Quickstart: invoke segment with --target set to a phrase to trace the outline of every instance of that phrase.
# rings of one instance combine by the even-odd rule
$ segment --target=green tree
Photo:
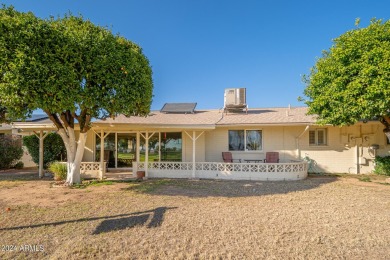
[[[6,108],[2,105],[1,100],[0,98],[0,124],[1,122],[5,122],[7,121],[6,118]]]
[[[384,130],[390,141],[390,21],[372,20],[369,26],[365,28],[357,28],[347,32],[334,40],[333,46],[328,50],[323,52],[322,57],[317,60],[309,75],[304,77],[306,85],[304,93],[308,98],[305,102],[309,108],[309,114],[318,114],[318,122],[322,124],[343,125],[350,125],[362,120],[378,119],[385,126]]]
[[[91,119],[96,118],[114,117],[119,113],[129,116],[134,115],[147,115],[150,109],[153,85],[151,68],[140,47],[126,39],[79,17],[68,15],[62,18],[45,20],[37,18],[34,14],[17,12],[13,7],[3,7],[0,11],[0,85],[0,92],[1,102],[7,110],[7,118],[14,120],[28,117],[35,109],[42,109],[56,126],[66,148],[68,168],[67,181],[70,185],[80,182],[80,165],[84,150],[87,133],[91,127]],[[79,140],[76,140],[75,129],[75,122],[80,130]]]

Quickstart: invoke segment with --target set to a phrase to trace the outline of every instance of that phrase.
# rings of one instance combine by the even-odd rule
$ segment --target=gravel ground
[[[51,188],[51,180],[39,180],[28,174],[16,175],[0,173],[0,259],[191,259],[390,259],[390,185],[385,185],[383,179],[371,177],[376,182],[365,182],[354,176],[312,176],[303,181],[281,182],[219,181],[211,180],[151,180],[142,182],[110,183],[106,185],[92,185],[83,189]]]

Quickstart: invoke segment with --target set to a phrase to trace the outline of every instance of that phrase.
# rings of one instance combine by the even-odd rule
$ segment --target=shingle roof
[[[239,113],[232,113],[230,112],[226,114],[221,110],[211,110],[197,111],[193,114],[168,114],[157,111],[152,111],[149,116],[145,117],[131,116],[133,117],[127,117],[120,115],[114,119],[98,120],[93,123],[99,124],[107,124],[120,125],[124,124],[137,125],[159,125],[166,126],[173,125],[177,126],[194,125],[250,125],[273,124],[290,124],[315,123],[315,117],[306,115],[307,107],[298,107],[294,108],[271,108],[249,109],[247,115],[245,112]]]
[[[218,110],[208,110],[206,111],[197,111],[193,114],[189,113],[187,114],[163,113],[159,111],[153,111],[146,117],[142,117],[136,116],[126,117],[122,115],[117,116],[115,119],[109,118],[102,120],[98,120],[93,123],[98,124],[123,124],[146,125],[214,125],[220,120],[222,116],[222,112]]]
[[[262,124],[287,124],[310,123],[315,123],[315,116],[306,115],[307,111],[307,107],[296,107],[294,108],[269,108],[253,109],[249,109],[247,115],[245,112],[239,113],[229,113],[224,116],[223,119],[218,122],[217,125],[239,125]]]

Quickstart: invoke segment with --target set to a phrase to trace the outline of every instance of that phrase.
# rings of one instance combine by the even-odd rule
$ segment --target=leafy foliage
[[[0,93],[3,105],[9,109],[9,118],[13,119],[24,118],[30,114],[36,109],[41,109],[47,113],[58,128],[73,127],[75,119],[79,121],[81,132],[89,131],[91,118],[114,116],[119,113],[127,115],[145,115],[149,112],[152,96],[152,86],[151,70],[148,60],[143,54],[141,48],[130,41],[120,36],[112,34],[108,29],[97,26],[81,17],[68,15],[63,18],[44,20],[37,18],[31,13],[21,13],[11,8],[3,7],[0,11],[0,79]]]
[[[44,20],[36,17],[31,13],[21,13],[12,8],[3,6],[0,10],[0,103],[7,111],[7,120],[26,119],[35,109],[42,109],[56,126],[67,150],[68,163],[77,165],[81,162],[85,141],[84,135],[91,129],[91,122],[93,118],[114,117],[118,114],[130,115],[147,115],[150,109],[153,88],[152,73],[149,62],[139,46],[121,36],[112,34],[107,28],[97,26],[81,17],[73,16],[69,14],[62,18]],[[81,181],[79,167],[70,167],[67,182],[71,184]],[[78,123],[81,138],[76,145],[75,122]]]
[[[54,162],[50,164],[48,168],[54,175],[54,179],[57,181],[62,181],[66,179],[67,171],[67,165],[64,163],[56,162]]]
[[[66,152],[64,144],[61,138],[58,134],[54,133],[49,133],[44,140],[43,144],[44,154],[43,161],[45,169],[51,163],[66,158]],[[29,136],[23,136],[23,142],[31,156],[34,163],[39,164],[39,138],[34,135]]]
[[[2,122],[6,122],[6,108],[2,106],[1,107],[1,102],[0,104],[0,123]]]
[[[386,127],[386,131],[390,129],[390,21],[372,20],[370,25],[365,28],[357,28],[347,32],[334,40],[334,44],[328,51],[324,51],[322,57],[318,59],[316,64],[311,70],[310,75],[303,77],[306,84],[304,93],[308,98],[305,102],[309,107],[309,114],[314,114],[318,115],[318,123],[337,125],[348,125],[353,124],[363,119],[371,119],[378,118]]]
[[[22,161],[18,161],[14,166],[15,169],[23,169],[24,167],[24,163]]]
[[[390,156],[387,156],[383,157],[377,156],[375,159],[375,166],[374,173],[375,173],[379,175],[385,175],[390,176]]]
[[[22,156],[23,154],[23,150],[22,148],[20,139],[12,137],[11,135],[3,135],[5,136],[0,136],[0,169],[8,169],[13,167]]]

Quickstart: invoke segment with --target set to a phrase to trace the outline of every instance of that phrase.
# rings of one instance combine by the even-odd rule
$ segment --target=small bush
[[[385,175],[390,176],[390,156],[381,157],[377,156],[375,159],[375,166],[374,173],[380,175]]]
[[[0,136],[0,169],[8,169],[13,167],[17,161],[21,160],[20,159],[23,155],[23,151],[20,138],[17,138],[10,135],[3,135],[5,136]]]
[[[22,161],[20,161],[18,162],[14,165],[15,170],[16,169],[23,169],[24,167],[24,163]]]
[[[66,179],[67,175],[67,166],[65,163],[55,162],[54,162],[49,165],[49,169],[54,175],[54,180],[58,181],[62,181]]]

